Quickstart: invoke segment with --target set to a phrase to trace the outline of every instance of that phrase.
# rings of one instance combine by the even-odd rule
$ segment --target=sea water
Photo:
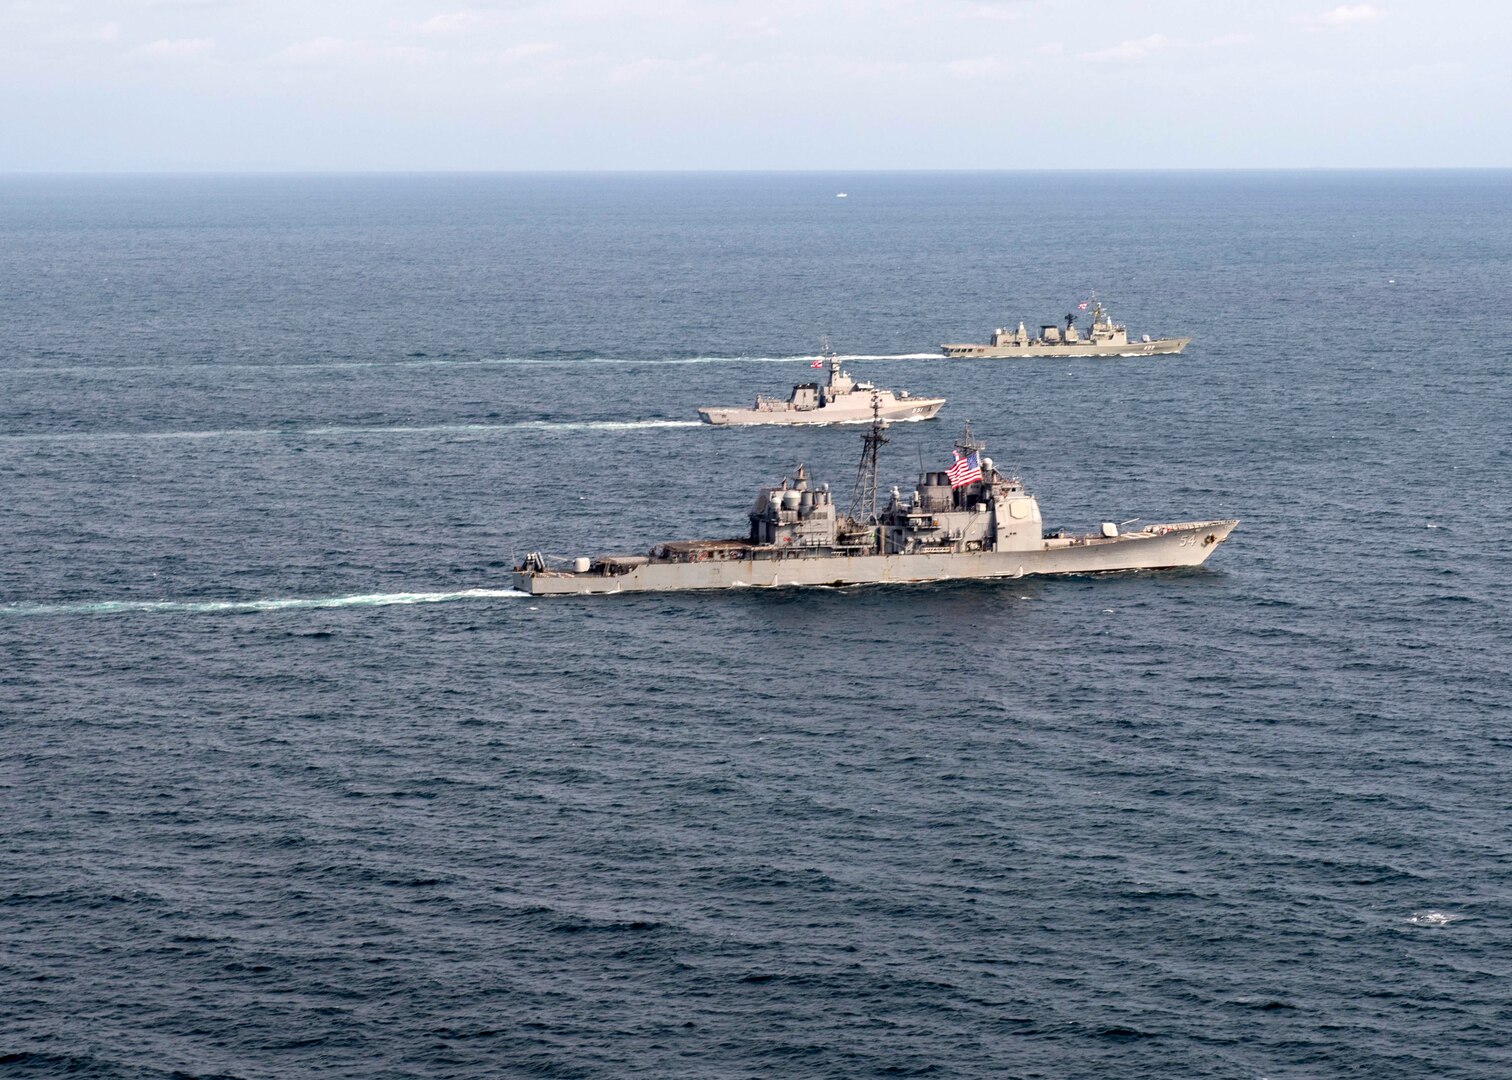
[[[0,178],[0,1076],[670,1076],[1487,1077],[1511,1074],[1512,862],[1508,857],[1512,407],[1512,173],[1279,173]],[[963,422],[1040,497],[1049,528],[1234,516],[1242,525],[1201,570],[1058,580],[544,600],[515,593],[509,571],[522,554],[640,553],[662,539],[743,535],[753,494],[802,462],[847,503],[860,449],[857,429],[726,430],[696,424],[696,406],[741,405],[808,380],[824,334],[859,379],[950,399],[938,420],[890,428],[882,489],[944,467]],[[1194,338],[1180,357],[943,362],[937,344],[1062,318],[1095,295],[1132,333]]]

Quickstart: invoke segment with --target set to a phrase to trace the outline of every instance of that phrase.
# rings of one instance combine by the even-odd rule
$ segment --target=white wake
[[[821,358],[817,353],[775,356],[752,355],[636,358],[607,356],[564,358],[503,357],[460,359],[432,357],[379,360],[355,360],[278,363],[237,362],[157,365],[71,365],[0,368],[0,377],[23,376],[103,376],[157,372],[190,373],[244,372],[253,371],[277,374],[375,368],[441,368],[463,370],[500,366],[517,367],[570,367],[576,365],[613,366],[669,366],[699,364],[787,364],[810,363]],[[937,351],[887,354],[837,354],[840,361],[940,360],[944,356]]]
[[[84,602],[57,604],[22,604],[0,605],[0,616],[33,616],[144,613],[170,613],[189,614],[262,612],[307,609],[321,609],[425,604],[484,599],[524,598],[530,594],[511,589],[492,589],[479,588],[450,592],[421,592],[366,594],[334,597],[262,599],[237,601],[150,601],[125,600]]]
[[[321,437],[366,435],[397,436],[424,434],[456,434],[483,435],[523,430],[565,434],[577,431],[631,431],[704,427],[700,420],[647,419],[620,421],[518,421],[514,422],[418,425],[331,425],[305,428],[245,428],[165,431],[67,432],[11,434],[0,435],[0,444],[74,442],[197,440],[227,439],[262,439],[282,437]]]

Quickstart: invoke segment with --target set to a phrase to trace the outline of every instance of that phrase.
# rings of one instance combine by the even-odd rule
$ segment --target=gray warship
[[[974,358],[1124,356],[1178,354],[1192,341],[1189,337],[1152,339],[1146,334],[1138,341],[1130,341],[1126,326],[1115,323],[1102,305],[1094,300],[1092,304],[1091,325],[1085,338],[1077,331],[1075,314],[1066,314],[1064,330],[1057,324],[1042,324],[1038,336],[1031,337],[1021,320],[1015,331],[997,328],[988,344],[943,344],[941,348],[946,358]]]
[[[722,589],[736,587],[837,586],[1096,573],[1197,566],[1204,562],[1239,523],[1232,519],[1148,524],[1131,532],[1110,521],[1083,535],[1044,531],[1039,505],[1018,478],[999,472],[966,427],[949,470],[923,472],[907,497],[895,486],[885,507],[877,509],[877,461],[887,425],[877,418],[863,437],[863,451],[848,514],[839,514],[828,485],[814,486],[803,464],[779,484],[758,490],[746,537],[660,543],[644,555],[606,555],[554,561],[535,551],[514,569],[514,587],[537,596]]]
[[[868,382],[857,382],[841,368],[840,360],[829,347],[827,338],[818,366],[828,365],[828,382],[798,384],[787,399],[758,396],[753,407],[746,409],[735,407],[707,407],[696,410],[705,422],[717,426],[772,425],[812,425],[868,422],[876,414],[885,420],[924,420],[934,417],[947,400],[939,397],[912,397],[909,392],[880,389]]]

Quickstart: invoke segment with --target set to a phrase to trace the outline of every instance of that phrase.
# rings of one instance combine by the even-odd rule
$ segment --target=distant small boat
[[[847,198],[849,193],[844,192],[840,192],[836,194],[836,198]]]

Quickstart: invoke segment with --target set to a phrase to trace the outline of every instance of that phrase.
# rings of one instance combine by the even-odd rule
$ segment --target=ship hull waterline
[[[1041,549],[963,552],[951,551],[889,555],[851,555],[805,556],[784,552],[772,557],[693,561],[649,561],[619,573],[526,570],[514,573],[515,588],[536,596],[713,590],[746,587],[766,588],[920,583],[1198,567],[1226,538],[1239,522],[1232,519],[1151,526],[1144,531],[1109,538],[1097,536],[1046,539]]]
[[[831,405],[810,410],[762,410],[712,407],[697,410],[704,422],[714,426],[797,425],[821,425],[869,423],[876,418],[896,422],[922,421],[933,418],[947,401],[943,398],[915,398],[903,400],[894,405],[883,405],[875,412],[870,404],[848,408]]]
[[[1096,345],[1090,344],[1029,344],[1024,346],[975,344],[947,344],[940,346],[946,359],[1080,357],[1127,357],[1180,354],[1192,339],[1187,337],[1121,344]]]

